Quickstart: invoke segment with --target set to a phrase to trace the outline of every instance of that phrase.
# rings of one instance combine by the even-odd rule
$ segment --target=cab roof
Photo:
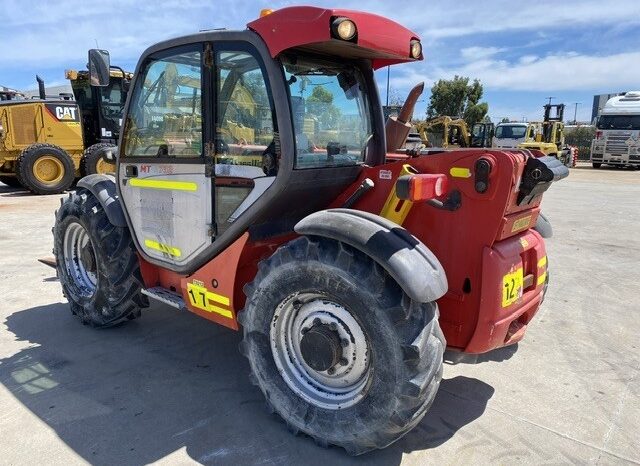
[[[381,16],[369,13],[342,9],[329,9],[305,6],[297,6],[276,10],[248,23],[247,27],[260,35],[273,58],[285,50],[294,48],[335,55],[347,58],[361,58],[370,59],[374,69],[398,63],[417,61],[410,57],[410,44],[412,40],[420,40],[417,34],[395,22]],[[345,41],[333,38],[331,34],[331,22],[338,17],[344,17],[353,21],[357,29],[356,39],[352,41]],[[418,60],[423,59],[422,54]]]

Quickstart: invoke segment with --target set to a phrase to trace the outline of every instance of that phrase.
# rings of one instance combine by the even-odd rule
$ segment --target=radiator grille
[[[32,144],[36,140],[35,117],[37,109],[37,105],[29,105],[27,106],[17,106],[11,109],[8,116],[12,126],[14,140],[16,145],[25,145]]]

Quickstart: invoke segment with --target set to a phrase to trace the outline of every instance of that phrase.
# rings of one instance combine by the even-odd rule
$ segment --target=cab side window
[[[260,62],[250,51],[221,51],[216,53],[216,106],[215,169],[216,179],[215,186],[216,222],[218,235],[224,232],[272,183],[277,172],[279,153],[278,137],[270,93]]]
[[[124,155],[128,157],[158,157],[181,158],[200,157],[203,151],[202,110],[202,83],[201,68],[202,52],[198,51],[185,51],[151,60],[146,64],[132,96],[131,107],[127,121],[127,137],[124,143]]]

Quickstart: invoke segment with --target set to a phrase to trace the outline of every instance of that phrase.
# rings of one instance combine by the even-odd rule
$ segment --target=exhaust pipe
[[[40,76],[36,75],[36,81],[38,82],[39,98],[43,100],[47,99],[46,98],[46,93],[45,88],[44,81]]]
[[[402,108],[399,113],[398,117],[389,117],[387,121],[385,130],[386,136],[387,151],[388,153],[397,151],[404,143],[410,131],[411,127],[410,121],[416,104],[419,97],[422,93],[424,89],[424,81],[414,87],[410,92]]]

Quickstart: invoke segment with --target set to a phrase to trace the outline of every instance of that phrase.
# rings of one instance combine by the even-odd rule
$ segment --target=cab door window
[[[279,158],[275,115],[273,111],[271,94],[266,81],[261,63],[250,51],[229,51],[216,52],[216,118],[215,167],[216,180],[215,184],[216,222],[218,234],[223,233],[272,183],[276,175]]]
[[[201,50],[184,51],[184,50],[158,58],[149,60],[144,67],[141,76],[137,81],[127,121],[127,136],[124,142],[124,156],[135,157],[187,158],[200,157],[203,151],[202,93]]]

